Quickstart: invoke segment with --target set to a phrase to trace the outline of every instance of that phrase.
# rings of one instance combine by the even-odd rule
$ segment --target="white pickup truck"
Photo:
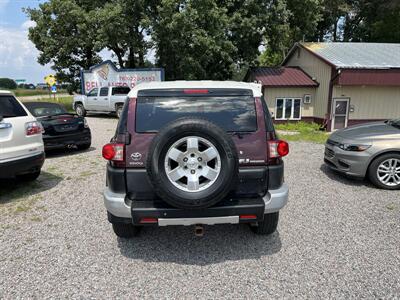
[[[120,86],[118,87],[108,87],[94,88],[85,95],[75,95],[73,102],[73,108],[79,116],[86,116],[86,112],[116,112],[117,116],[119,117],[122,111],[122,108],[125,101],[130,90],[130,87]]]

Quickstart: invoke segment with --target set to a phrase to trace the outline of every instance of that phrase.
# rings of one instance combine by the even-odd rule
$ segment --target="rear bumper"
[[[132,201],[126,198],[125,194],[115,193],[108,188],[104,191],[104,200],[105,206],[109,214],[109,220],[112,222],[119,222],[139,224],[141,217],[149,217],[158,218],[158,226],[177,225],[206,224],[239,223],[252,222],[258,221],[263,219],[264,214],[276,212],[283,208],[286,204],[288,200],[288,186],[284,183],[280,188],[269,191],[263,198],[237,199],[230,203],[223,203],[222,205],[206,209],[198,210],[186,210],[172,208],[162,204],[156,204],[152,201]],[[247,219],[245,218],[239,219],[239,215],[256,215],[258,219]]]
[[[45,159],[45,155],[43,151],[42,153],[27,157],[20,159],[4,162],[0,163],[0,179],[10,178],[14,178],[15,176],[32,173],[40,171]]]
[[[91,132],[88,128],[80,132],[72,134],[66,134],[54,136],[43,135],[43,139],[45,150],[64,148],[69,145],[81,145],[91,143]]]

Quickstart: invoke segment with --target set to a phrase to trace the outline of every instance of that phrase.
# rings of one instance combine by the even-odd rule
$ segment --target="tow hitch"
[[[202,237],[204,234],[204,226],[202,224],[199,224],[195,225],[195,236],[200,237]]]

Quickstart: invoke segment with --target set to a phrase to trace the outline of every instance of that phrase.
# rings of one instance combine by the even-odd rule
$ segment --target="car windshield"
[[[225,96],[203,97],[186,97],[182,96],[176,97],[158,97],[153,96],[149,97],[139,97],[137,101],[136,120],[136,132],[157,132],[168,123],[179,118],[186,117],[198,117],[206,119],[220,126],[228,132],[251,132],[257,130],[257,124],[254,98],[250,96]]]
[[[68,113],[65,108],[58,104],[52,103],[27,103],[26,106],[31,113],[36,117],[40,117],[57,115],[62,114]]]
[[[387,124],[400,129],[400,117],[399,119],[395,119],[389,120],[386,121]]]

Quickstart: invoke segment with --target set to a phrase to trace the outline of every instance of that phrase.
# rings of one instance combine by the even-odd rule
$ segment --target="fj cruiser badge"
[[[134,161],[139,161],[141,159],[142,155],[140,153],[136,152],[131,154],[131,159]]]

